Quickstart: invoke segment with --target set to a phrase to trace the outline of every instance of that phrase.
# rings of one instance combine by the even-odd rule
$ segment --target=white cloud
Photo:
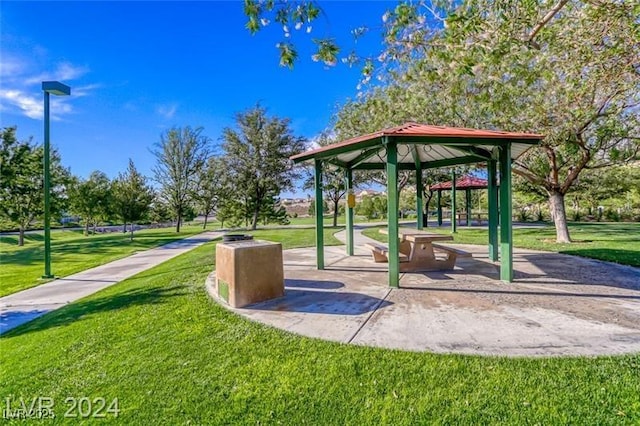
[[[71,95],[74,97],[82,97],[90,95],[93,90],[103,87],[102,86],[101,84],[90,84],[88,85],[80,86],[76,87],[72,87],[71,91]]]
[[[21,110],[26,116],[37,120],[43,116],[43,104],[42,100],[36,99],[32,96],[26,94],[19,90],[0,90],[0,100],[5,101]]]
[[[27,84],[33,84],[40,83],[43,81],[60,81],[64,82],[70,80],[75,80],[85,75],[89,70],[89,68],[85,66],[75,66],[67,62],[63,62],[58,64],[53,72],[45,72],[35,76],[30,77],[24,81]]]
[[[59,80],[66,84],[71,80],[75,80],[84,76],[90,70],[85,66],[77,66],[67,62],[59,62],[52,71],[39,72],[35,71],[43,65],[33,58],[25,58],[20,55],[15,55],[10,52],[2,52],[2,61],[0,61],[0,77],[2,81],[2,87],[0,91],[0,110],[4,113],[20,114],[33,119],[43,119],[43,100],[41,86],[42,81],[53,80]],[[59,120],[64,116],[74,112],[69,99],[51,96],[51,120]],[[94,90],[101,86],[98,84],[87,84],[79,86],[72,86],[71,94],[73,98],[87,96]]]
[[[2,61],[0,61],[0,76],[4,80],[13,76],[19,75],[23,73],[24,68],[24,64],[16,58],[8,57],[3,54]]]
[[[32,119],[39,119],[43,118],[44,109],[44,105],[43,99],[29,95],[19,90],[0,90],[0,100],[5,101],[22,111],[23,114]],[[62,115],[72,113],[72,106],[60,100],[51,99],[52,106],[50,116],[52,120],[60,120]],[[1,105],[1,109],[6,110],[5,105]]]
[[[309,138],[309,149],[315,149],[327,144],[327,142],[332,143],[340,142],[337,139],[337,135],[333,129],[327,129]]]
[[[175,104],[170,104],[158,105],[156,108],[156,113],[160,115],[166,119],[172,119],[177,111],[177,104],[173,103]]]

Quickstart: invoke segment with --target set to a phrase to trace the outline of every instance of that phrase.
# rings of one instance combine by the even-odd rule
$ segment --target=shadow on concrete
[[[101,279],[79,279],[59,278],[55,278],[56,282],[66,282],[64,281],[73,282],[97,282],[110,283],[114,283],[118,282],[117,280]]]
[[[345,286],[343,283],[335,281],[317,281],[313,280],[293,279],[285,279],[285,288],[290,288],[319,289],[328,290],[342,288]]]
[[[383,273],[387,273],[388,269],[382,267],[378,268],[362,266],[346,266],[343,265],[339,266],[329,266],[325,267],[325,270],[330,271],[354,272],[366,272]]]
[[[186,239],[170,242],[155,248],[162,249],[174,249],[185,248],[190,247],[194,245],[206,243],[217,240],[221,239],[221,237],[217,237],[212,239],[208,238],[190,238]]]
[[[539,296],[566,297],[598,298],[617,299],[636,300],[640,300],[640,296],[630,295],[603,294],[593,293],[572,293],[566,292],[524,291],[499,290],[481,289],[461,288],[439,287],[429,287],[406,285],[404,285],[400,288],[405,289],[425,291],[442,292],[470,293],[483,294],[497,294]]]
[[[544,273],[540,274],[526,274],[519,271],[514,271],[514,278],[549,278],[561,281],[553,283],[545,281],[526,281],[532,283],[544,285],[549,284],[555,285],[560,284],[569,285],[604,286],[630,290],[640,290],[640,269],[631,267],[612,264],[605,262],[568,255],[548,254],[526,254],[521,257]]]
[[[339,315],[346,315],[351,316],[360,315],[384,307],[392,305],[391,302],[375,297],[360,293],[346,292],[325,291],[286,289],[284,297],[269,301],[248,306],[242,309],[265,311],[271,311]]]
[[[75,302],[47,314],[28,323],[18,327],[3,334],[2,337],[12,337],[57,327],[69,325],[97,313],[103,312],[114,311],[138,305],[163,303],[165,299],[188,293],[186,286],[182,285],[176,285],[171,287],[159,287],[142,290],[132,290],[115,294],[110,296]],[[10,317],[20,312],[3,312],[2,317]]]

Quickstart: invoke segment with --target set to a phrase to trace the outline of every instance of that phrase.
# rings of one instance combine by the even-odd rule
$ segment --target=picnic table
[[[399,240],[399,248],[400,272],[413,272],[443,270],[452,270],[458,257],[471,257],[471,253],[458,249],[435,243],[437,241],[452,241],[453,237],[450,235],[438,234],[415,230],[403,230],[398,232]],[[369,243],[365,245],[372,250],[374,261],[379,262],[388,262],[388,250],[387,246]],[[388,235],[388,230],[384,228],[379,231],[384,234]],[[435,254],[442,253],[447,257],[441,258]]]

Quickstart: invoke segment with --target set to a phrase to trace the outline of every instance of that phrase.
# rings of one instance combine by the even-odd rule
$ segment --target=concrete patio
[[[285,297],[233,310],[246,318],[302,335],[345,343],[428,352],[516,356],[597,355],[640,352],[640,269],[553,253],[516,249],[514,253],[514,283],[499,281],[499,266],[489,262],[485,246],[457,245],[473,254],[473,259],[461,259],[454,271],[401,274],[400,289],[388,288],[386,264],[376,264],[361,244],[365,238],[358,232],[355,257],[345,256],[345,246],[325,247],[326,270],[315,270],[315,249],[311,248],[284,251]],[[212,274],[207,281],[208,290],[212,290]]]

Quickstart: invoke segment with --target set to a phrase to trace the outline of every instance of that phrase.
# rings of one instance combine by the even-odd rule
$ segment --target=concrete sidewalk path
[[[206,232],[151,249],[90,269],[32,288],[0,298],[0,335],[5,332],[74,301],[106,288],[206,243],[222,236],[223,232]]]

